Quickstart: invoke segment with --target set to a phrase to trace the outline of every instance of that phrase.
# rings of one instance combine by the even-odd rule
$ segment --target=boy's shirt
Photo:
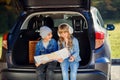
[[[46,47],[48,48],[45,48],[41,39],[36,45],[35,56],[46,54],[49,54],[50,53],[58,50],[58,45],[55,39],[51,39],[49,42],[48,46]]]

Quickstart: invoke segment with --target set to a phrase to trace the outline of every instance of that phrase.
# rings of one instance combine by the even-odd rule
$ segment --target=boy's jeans
[[[70,80],[76,80],[77,74],[77,70],[79,66],[79,62],[74,62],[76,61],[71,62],[70,63],[68,59],[65,59],[64,62],[61,63],[62,72],[63,80],[69,80],[68,71],[70,66]]]
[[[55,68],[57,64],[58,63],[54,61],[52,62],[48,62],[50,63],[43,64],[37,67],[36,71],[37,75],[37,80],[54,80],[54,75],[53,71]]]

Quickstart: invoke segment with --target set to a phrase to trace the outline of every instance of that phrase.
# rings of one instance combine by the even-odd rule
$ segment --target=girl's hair
[[[62,43],[64,40],[64,38],[59,35],[63,32],[68,32],[68,36],[67,39],[68,37],[68,42],[67,46],[69,50],[71,49],[73,45],[72,38],[73,37],[71,33],[70,35],[69,27],[71,27],[66,24],[60,24],[62,25],[58,26],[58,30],[59,40],[60,44],[59,42],[60,49],[63,48],[63,44]]]

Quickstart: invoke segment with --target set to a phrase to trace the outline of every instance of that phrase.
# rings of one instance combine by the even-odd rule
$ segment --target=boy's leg
[[[46,64],[43,64],[41,65],[36,68],[37,77],[37,80],[45,80],[45,70]]]
[[[54,72],[53,72],[57,64],[57,62],[56,61],[52,61],[52,62],[47,63],[47,67],[46,76],[46,80],[54,80]]]
[[[77,71],[79,66],[79,62],[74,62],[76,61],[70,63],[70,80],[78,80],[76,79],[77,75]]]

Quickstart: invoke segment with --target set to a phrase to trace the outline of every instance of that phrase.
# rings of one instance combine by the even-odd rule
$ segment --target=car
[[[73,27],[74,31],[73,30],[73,35],[78,39],[80,48],[80,55],[82,60],[80,61],[80,65],[77,72],[77,80],[110,80],[111,78],[111,51],[110,47],[108,30],[110,31],[115,29],[113,28],[115,28],[113,24],[108,24],[105,26],[104,22],[97,8],[92,6],[91,5],[91,1],[89,0],[60,0],[62,1],[56,0],[27,0],[19,0],[23,9],[23,11],[18,18],[15,24],[9,32],[4,34],[3,37],[3,51],[2,55],[7,55],[3,57],[5,57],[7,65],[7,68],[3,69],[1,73],[2,80],[36,80],[36,68],[34,64],[34,59],[35,47],[36,43],[42,38],[39,35],[39,28],[42,26],[49,26],[53,31],[53,39],[54,37],[57,41],[58,40],[57,29],[59,24],[62,23],[67,23]],[[54,71],[54,79],[61,80],[62,80],[61,69],[59,63],[58,64]]]

